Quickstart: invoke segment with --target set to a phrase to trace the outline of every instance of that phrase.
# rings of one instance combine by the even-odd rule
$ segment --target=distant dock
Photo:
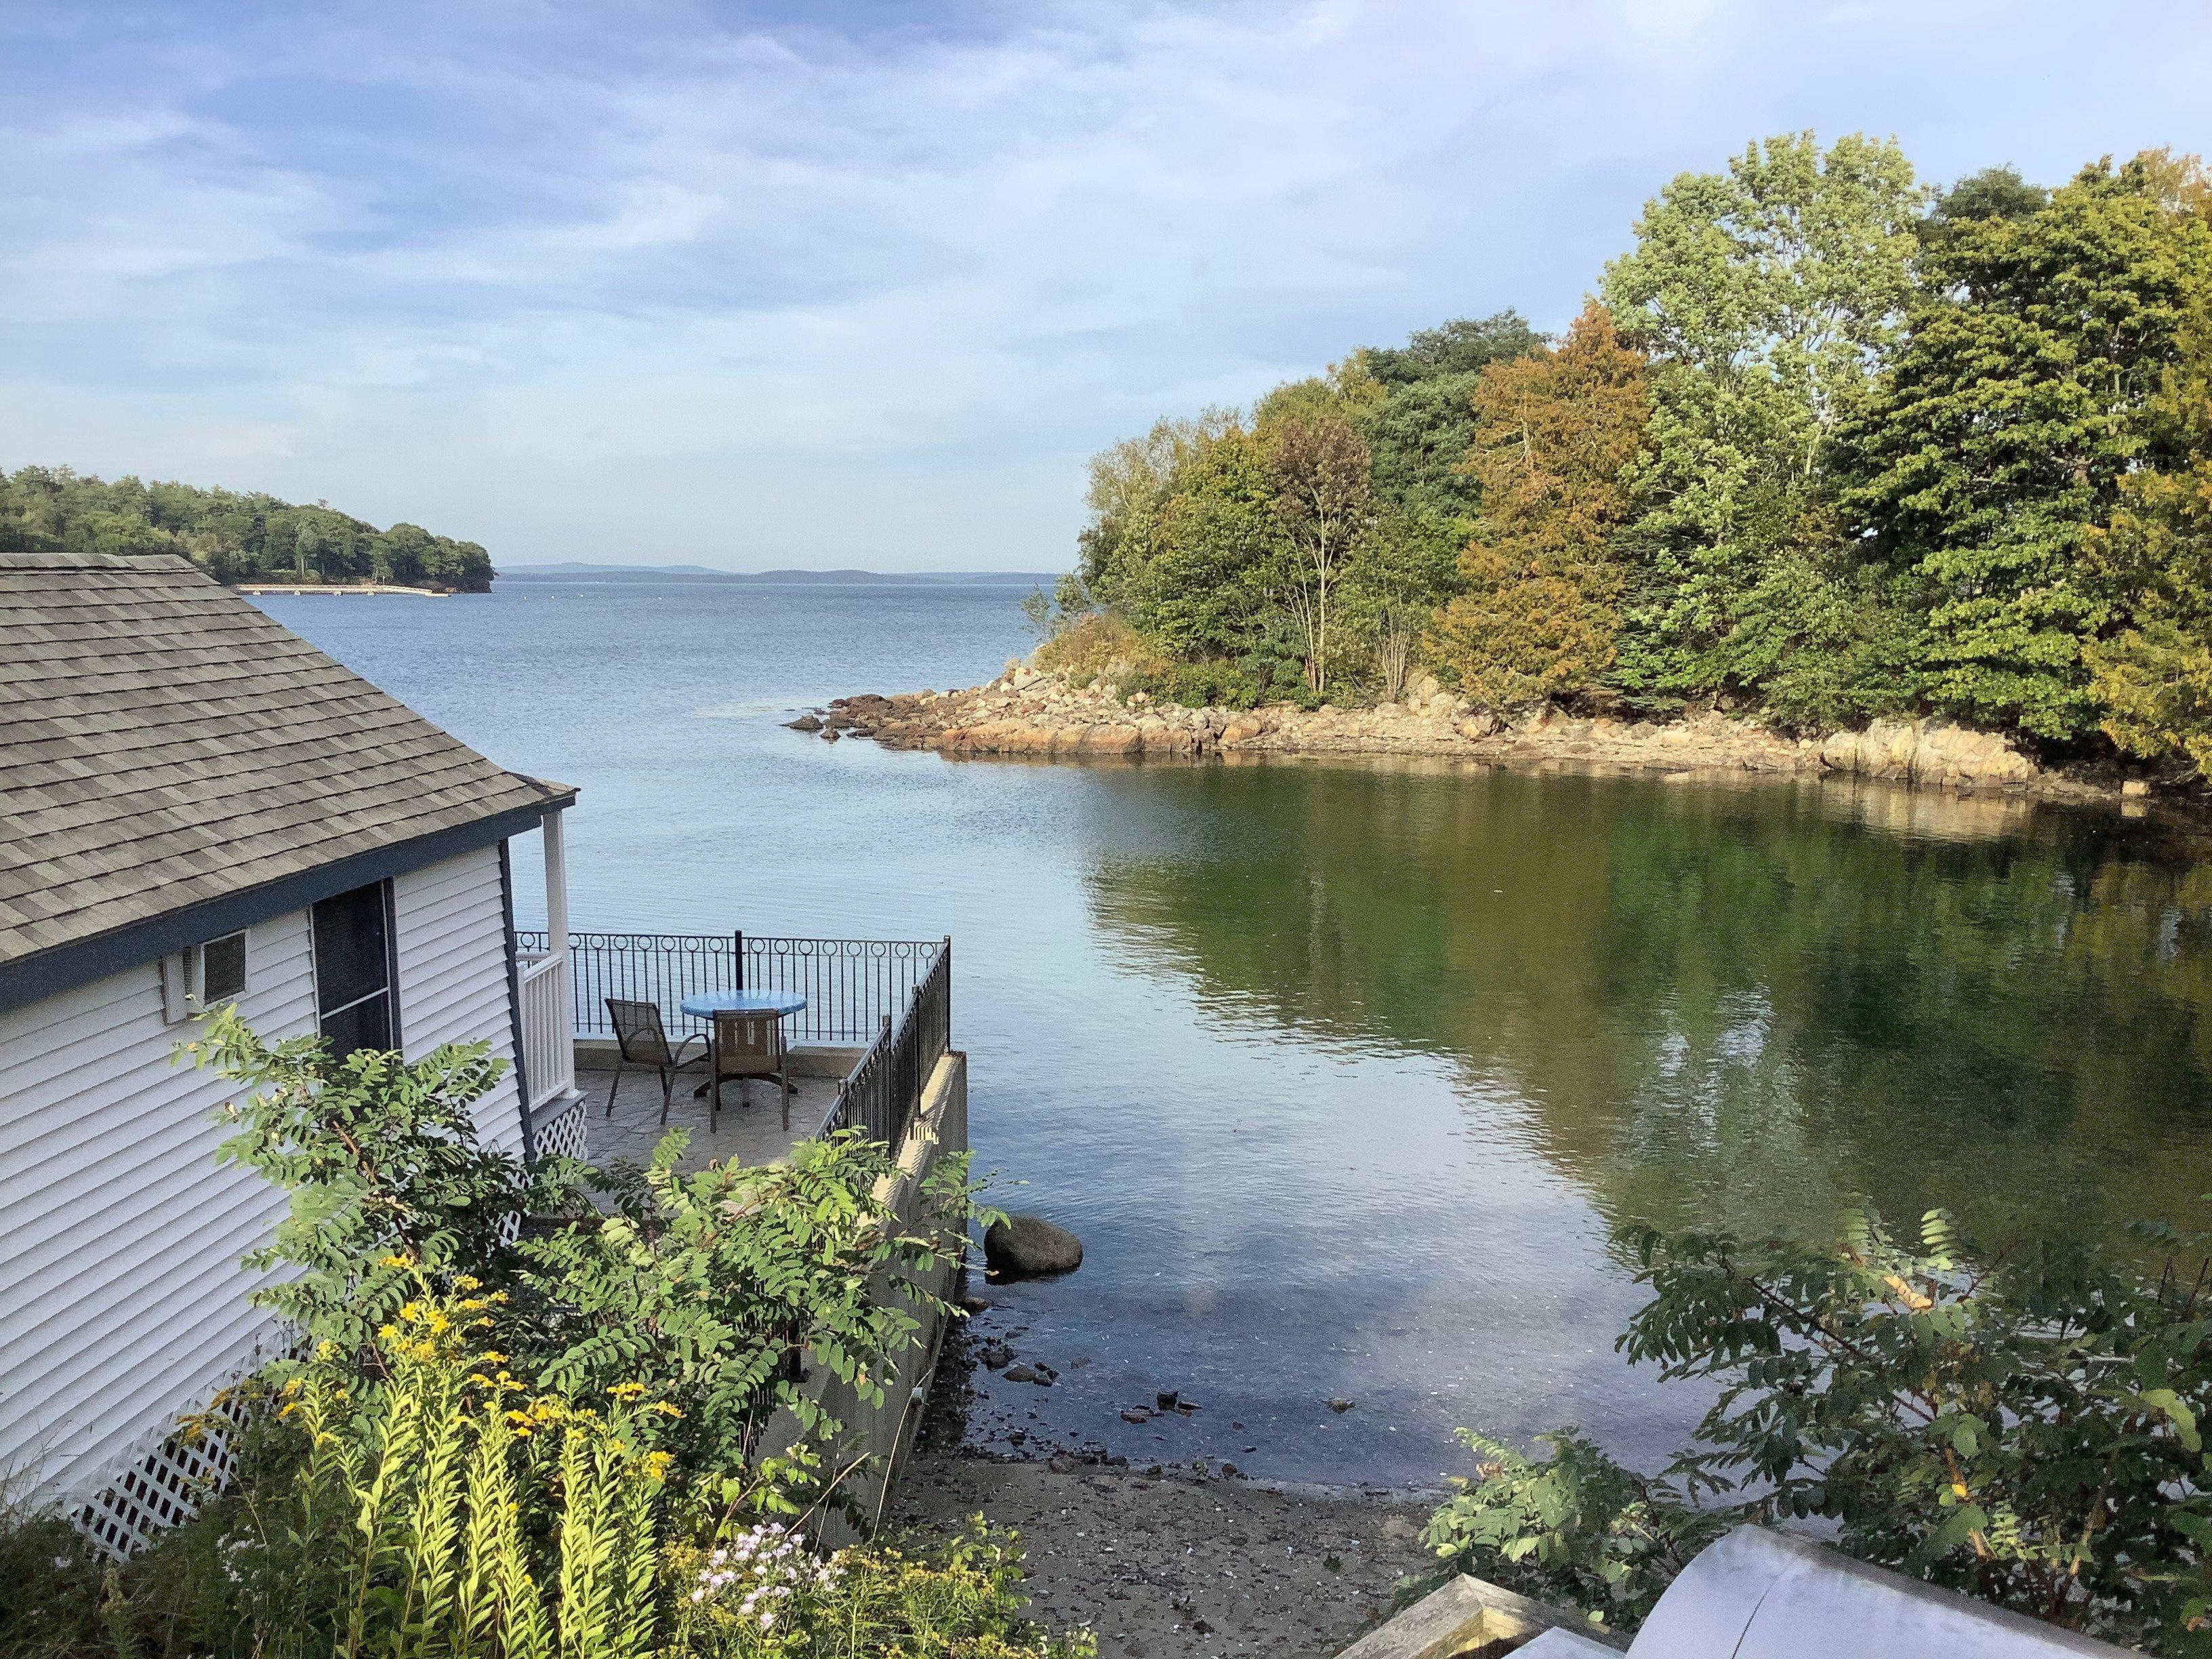
[[[290,584],[251,583],[236,585],[236,591],[249,595],[401,595],[420,597],[448,597],[455,590],[379,584]]]

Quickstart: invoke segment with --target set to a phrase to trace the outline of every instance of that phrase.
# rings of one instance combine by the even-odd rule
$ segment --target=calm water
[[[269,599],[271,612],[503,763],[581,787],[570,828],[572,908],[580,927],[956,938],[956,1036],[972,1055],[973,1141],[1003,1204],[1060,1218],[1085,1238],[1087,1265],[1065,1281],[1000,1290],[983,1324],[1061,1371],[1050,1390],[983,1375],[974,1437],[1103,1442],[1139,1461],[1224,1455],[1265,1478],[1410,1485],[1465,1466],[1449,1434],[1459,1424],[1516,1433],[1577,1421],[1639,1459],[1672,1449],[1703,1402],[1622,1365],[1611,1341],[1637,1299],[1606,1236],[1623,1218],[1821,1227],[1853,1193],[1902,1218],[1940,1203],[2008,1223],[2096,1231],[2142,1215],[2201,1221],[2212,1178],[2212,868],[2196,843],[2149,821],[1835,787],[1541,777],[1392,764],[1090,765],[940,759],[801,738],[778,722],[836,694],[973,684],[1024,648],[1018,591],[512,585],[484,599]],[[1132,1427],[1117,1413],[1168,1387],[1204,1403],[1195,1419]],[[517,870],[523,921],[533,921],[533,871]]]

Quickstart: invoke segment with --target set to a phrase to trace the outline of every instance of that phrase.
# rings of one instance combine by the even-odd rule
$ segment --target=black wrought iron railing
[[[946,939],[900,1019],[884,1017],[876,1041],[841,1085],[833,1125],[864,1128],[870,1139],[898,1147],[937,1063],[949,1048],[951,1028],[951,948]]]
[[[680,1012],[684,999],[719,989],[795,991],[805,996],[807,1006],[790,1018],[786,1035],[792,1042],[870,1045],[878,1038],[884,1018],[898,1022],[932,966],[946,950],[946,941],[867,940],[756,936],[736,932],[715,935],[586,931],[571,933],[572,984],[578,1035],[611,1038],[607,998],[656,1002],[670,1035],[703,1033],[707,1022]],[[544,951],[547,937],[542,931],[518,930],[518,944],[524,951]]]

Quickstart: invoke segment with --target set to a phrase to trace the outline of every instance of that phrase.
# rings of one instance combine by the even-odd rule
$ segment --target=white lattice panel
[[[178,1431],[130,1467],[118,1480],[71,1517],[73,1527],[103,1553],[118,1560],[127,1559],[161,1533],[192,1518],[207,1500],[227,1488],[235,1475],[240,1408],[226,1398],[188,1428]]]
[[[580,1097],[566,1108],[541,1121],[536,1128],[537,1152],[539,1157],[558,1156],[580,1159],[586,1157],[586,1115],[584,1101]]]

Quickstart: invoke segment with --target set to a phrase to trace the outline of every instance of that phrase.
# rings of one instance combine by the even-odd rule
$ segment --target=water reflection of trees
[[[1121,822],[1093,877],[1093,908],[1105,933],[1146,963],[1189,974],[1203,999],[1237,1006],[1317,1041],[1391,1045],[1449,1057],[1487,1085],[1504,1084],[1531,1103],[1528,1133],[1612,1215],[1822,1226],[1842,1196],[1860,1192],[1901,1216],[1937,1204],[2086,1230],[2139,1216],[2196,1217],[2212,1177],[2212,870],[2175,831],[2099,815],[1834,785],[1735,787],[1644,780],[1425,774],[1412,769],[1275,766],[1157,770],[1099,780]]]

